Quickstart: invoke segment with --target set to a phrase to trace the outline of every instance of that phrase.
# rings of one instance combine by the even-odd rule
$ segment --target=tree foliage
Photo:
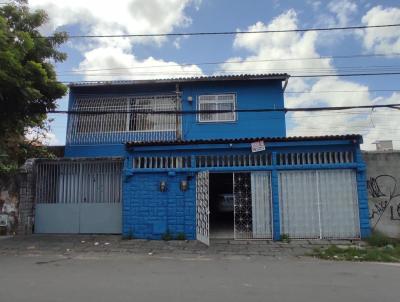
[[[68,37],[66,33],[57,33],[50,37],[45,37],[39,32],[39,28],[48,21],[48,17],[45,11],[41,10],[30,11],[26,0],[19,0],[11,4],[0,7],[0,172],[19,165],[28,157],[34,154],[30,148],[40,149],[37,144],[28,140],[25,136],[27,129],[43,129],[47,128],[46,117],[46,112],[56,108],[56,100],[65,95],[68,88],[57,80],[53,64],[66,60],[66,54],[58,50],[59,46],[66,41]],[[41,154],[43,150],[36,150]]]

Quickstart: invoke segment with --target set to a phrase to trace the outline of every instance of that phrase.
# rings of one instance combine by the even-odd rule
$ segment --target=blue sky
[[[269,34],[172,38],[71,40],[61,48],[69,55],[67,61],[56,66],[61,81],[129,79],[182,76],[222,73],[252,73],[285,72],[291,74],[330,73],[348,71],[389,71],[400,65],[400,28],[398,28],[350,31],[297,33],[293,34]],[[30,0],[31,8],[43,8],[49,13],[50,21],[42,30],[47,35],[56,30],[64,30],[74,34],[156,33],[283,29],[400,23],[400,6],[398,1],[339,0],[333,1],[295,1],[159,0],[80,1]],[[310,93],[286,93],[286,105],[291,107],[312,106],[362,105],[380,103],[400,103],[400,94],[396,92],[375,92],[370,90],[399,89],[399,75],[385,76],[341,78],[291,79],[287,91],[314,92]],[[349,133],[362,133],[365,139],[364,149],[373,149],[372,142],[378,139],[393,139],[395,146],[400,146],[400,111],[375,111],[314,114],[298,113],[287,116],[288,135],[311,135]],[[55,115],[50,136],[50,144],[65,144],[66,116]],[[381,56],[346,59],[268,61],[289,58],[294,59],[312,57],[347,55],[355,54],[376,55]],[[204,65],[195,63],[235,61],[236,64]],[[59,101],[59,109],[66,109],[67,97]],[[116,67],[129,69],[94,71],[87,70],[112,68]],[[176,62],[194,64],[183,68],[175,66]],[[331,92],[327,91],[351,91],[355,92]]]

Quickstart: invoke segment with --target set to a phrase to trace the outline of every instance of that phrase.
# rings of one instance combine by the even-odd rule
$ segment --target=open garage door
[[[36,167],[35,226],[35,233],[108,233],[116,234],[121,233],[122,226],[121,189],[121,182],[122,160],[56,160],[39,162]]]
[[[286,234],[293,239],[316,239],[320,238],[333,239],[356,239],[360,238],[360,228],[356,176],[355,170],[314,170],[312,171],[287,171],[279,173],[280,212],[281,218],[281,233]]]

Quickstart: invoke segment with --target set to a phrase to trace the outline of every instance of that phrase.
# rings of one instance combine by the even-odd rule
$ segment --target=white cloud
[[[196,76],[202,75],[201,69],[195,65],[190,65],[184,66],[178,65],[174,62],[169,62],[151,57],[144,60],[138,60],[133,54],[125,52],[121,48],[106,47],[101,48],[97,48],[84,54],[84,59],[80,64],[78,70],[85,70],[85,79],[90,80],[94,80],[103,79],[107,80],[128,79],[141,79],[162,78]],[[109,70],[89,71],[96,69],[104,69],[115,68],[116,66],[122,68],[118,69]],[[156,69],[152,67],[157,66]]]
[[[363,46],[368,50],[377,53],[382,53],[389,54],[395,52],[400,52],[400,31],[398,27],[390,27],[392,28],[367,29],[362,32]],[[366,13],[362,18],[362,23],[368,26],[400,23],[400,8],[393,7],[385,8],[381,6],[375,6]]]
[[[357,4],[352,1],[346,0],[342,0],[338,1],[331,1],[328,5],[328,7],[329,11],[335,14],[337,21],[336,25],[339,26],[346,26],[350,23],[349,22],[354,15],[357,11]]]
[[[186,27],[193,21],[186,15],[185,9],[192,4],[198,10],[202,0],[121,0],[116,3],[111,1],[81,0],[58,1],[52,0],[31,0],[30,5],[35,8],[43,8],[49,13],[49,22],[43,30],[47,32],[52,32],[63,26],[70,26],[75,25],[79,26],[81,34],[95,35],[124,34],[168,33],[179,27]],[[149,57],[141,60],[137,59],[132,50],[137,43],[155,43],[160,46],[167,39],[162,37],[144,37],[142,38],[101,38],[86,40],[77,45],[77,40],[72,40],[74,47],[82,53],[83,60],[79,65],[78,70],[112,68],[117,67],[128,68],[133,67],[137,69],[125,69],[97,72],[95,77],[93,72],[84,72],[84,79],[89,80],[105,80],[139,78],[158,78],[188,75],[198,75],[202,73],[197,66],[174,67],[175,63]],[[175,39],[174,46],[179,48],[180,39]],[[145,68],[151,65],[162,66],[159,68]]]
[[[318,11],[319,10],[322,3],[320,2],[322,1],[316,0],[307,0],[307,4],[311,6],[314,11]]]
[[[126,34],[133,33],[137,34],[156,33],[166,33],[170,32],[177,27],[185,27],[191,24],[192,20],[185,13],[185,8],[192,4],[197,7],[202,2],[190,0],[120,0],[116,2],[110,1],[86,0],[78,0],[58,1],[52,0],[30,0],[30,5],[34,8],[40,8],[45,9],[49,16],[49,21],[43,29],[46,33],[50,33],[62,26],[78,25],[81,33],[93,35],[120,34]],[[132,42],[136,42],[151,43],[155,41],[159,43],[165,38],[155,37],[156,38],[116,39],[99,39],[98,43],[113,45],[116,41],[119,42],[123,41],[125,46],[130,46]]]
[[[323,43],[324,35],[314,32],[288,33],[237,35],[233,44],[234,48],[247,50],[249,55],[244,58],[233,57],[228,61],[236,61],[240,64],[230,64],[226,63],[220,66],[224,71],[240,73],[257,73],[286,72],[292,75],[305,74],[335,73],[336,69],[331,59],[311,60],[290,60],[296,58],[320,57],[316,47],[317,43]],[[358,133],[365,135],[363,148],[368,149],[375,148],[371,143],[377,139],[393,139],[400,138],[400,119],[391,119],[389,124],[391,131],[386,130],[387,116],[382,115],[378,112],[373,114],[371,119],[370,111],[353,110],[344,112],[298,112],[287,115],[288,135],[316,135]],[[344,80],[337,77],[328,77],[316,79],[291,78],[286,91],[306,91],[310,93],[286,94],[285,101],[287,107],[339,106],[360,105],[365,105],[388,102],[389,98],[374,98],[369,91],[369,87],[349,80]],[[290,10],[274,18],[269,24],[258,22],[247,28],[251,30],[298,29],[298,17],[294,10]],[[319,91],[344,91],[340,93],[319,93]],[[340,22],[347,22],[343,15]],[[393,96],[390,101],[394,102],[397,96]],[[259,61],[261,60],[279,60],[277,61]],[[345,91],[357,91],[351,93]]]

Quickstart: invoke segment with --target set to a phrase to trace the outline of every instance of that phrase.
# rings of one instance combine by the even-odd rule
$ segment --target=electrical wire
[[[228,61],[201,62],[193,63],[176,63],[165,65],[134,66],[128,67],[114,67],[110,68],[88,69],[71,70],[59,72],[82,72],[103,71],[116,70],[139,69],[160,68],[183,67],[198,65],[196,66],[207,65],[234,64],[250,63],[269,62],[277,62],[284,61],[282,62],[293,61],[302,61],[315,60],[338,59],[349,59],[360,58],[379,57],[383,57],[400,56],[400,53],[379,53],[375,54],[357,54],[345,55],[327,56],[311,57],[307,57],[272,59],[247,60],[245,61]]]
[[[394,104],[371,105],[345,106],[323,107],[311,107],[289,108],[268,108],[246,109],[222,110],[183,110],[179,111],[173,110],[132,110],[128,111],[120,110],[97,110],[99,111],[91,110],[50,110],[46,113],[61,114],[92,114],[96,115],[103,114],[120,114],[127,113],[158,114],[168,114],[179,115],[192,114],[221,113],[244,112],[305,112],[328,111],[346,110],[355,109],[376,109],[381,108],[400,109],[400,103],[396,103]]]
[[[337,27],[315,28],[294,29],[272,30],[246,31],[229,31],[199,32],[177,33],[159,33],[137,34],[119,34],[97,35],[71,35],[67,36],[71,39],[88,38],[132,38],[136,37],[140,38],[145,37],[166,37],[189,36],[211,36],[232,35],[255,34],[287,33],[296,33],[314,31],[329,31],[346,30],[350,30],[380,28],[384,28],[399,27],[400,24],[384,24],[380,25],[361,25],[355,26]],[[45,36],[45,38],[53,38],[54,34],[50,36]],[[41,38],[40,36],[35,38]]]

